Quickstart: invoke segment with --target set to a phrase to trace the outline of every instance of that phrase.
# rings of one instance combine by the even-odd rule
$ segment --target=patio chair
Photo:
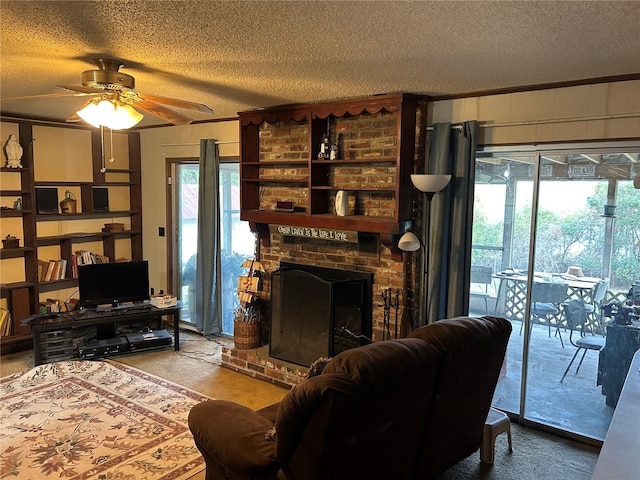
[[[561,318],[562,314],[560,307],[568,298],[567,285],[562,283],[534,282],[532,287],[531,298],[531,323],[545,324],[548,326],[549,336],[550,338],[552,325],[555,321],[556,335],[560,338],[562,349],[564,345],[560,329]],[[522,333],[522,324],[520,331]]]
[[[565,377],[569,371],[580,350],[584,350],[581,358],[576,370],[576,375],[582,364],[588,350],[600,351],[605,346],[605,338],[600,336],[586,334],[585,329],[587,321],[587,314],[584,301],[580,299],[572,299],[565,303],[563,307],[567,321],[568,328],[570,329],[570,341],[572,345],[576,347],[576,351],[565,371],[560,382],[562,383]],[[574,332],[579,332],[580,337],[576,340],[573,339]]]
[[[489,292],[489,287],[492,283],[493,279],[492,277],[493,271],[492,267],[477,265],[471,265],[470,276],[470,284],[479,286],[469,291],[470,298],[474,297],[484,299],[485,307],[485,314],[489,314],[488,304],[488,300],[492,298]]]
[[[610,284],[610,278],[604,278],[598,282],[594,288],[592,298],[592,303],[585,303],[585,308],[588,318],[594,329],[597,329],[599,333],[604,335],[603,308],[605,296]]]

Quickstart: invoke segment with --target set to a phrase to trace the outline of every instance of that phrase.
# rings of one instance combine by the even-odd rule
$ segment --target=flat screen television
[[[123,304],[141,302],[149,299],[149,280],[148,261],[142,261],[122,262],[84,265],[78,266],[79,308],[89,308],[101,306],[107,306],[111,308],[117,308]]]

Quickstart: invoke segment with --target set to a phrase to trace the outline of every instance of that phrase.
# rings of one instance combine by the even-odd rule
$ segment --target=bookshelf
[[[5,354],[32,347],[32,337],[29,328],[20,325],[20,320],[39,311],[40,303],[50,297],[77,289],[77,280],[73,275],[72,258],[76,251],[87,250],[108,257],[110,262],[123,256],[132,260],[142,260],[142,217],[140,140],[138,132],[117,132],[113,155],[118,159],[115,165],[107,165],[107,170],[103,172],[102,145],[99,130],[88,127],[32,120],[28,121],[0,115],[0,131],[4,144],[11,134],[16,134],[23,149],[22,169],[0,167],[0,233],[3,237],[10,233],[21,239],[17,248],[0,249],[0,306],[11,313],[11,334],[0,337],[1,354]],[[36,188],[55,188],[58,192],[58,201],[65,199],[65,191],[70,191],[77,200],[76,213],[62,214],[60,209],[55,213],[44,214],[38,212]],[[58,272],[47,281],[40,277],[39,262],[58,262]],[[109,205],[107,209],[96,207],[94,189],[108,190]],[[123,229],[103,231],[106,223],[123,223]],[[22,210],[12,209],[16,197],[22,198]]]

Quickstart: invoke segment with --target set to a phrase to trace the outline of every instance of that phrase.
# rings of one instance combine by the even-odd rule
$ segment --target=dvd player
[[[91,342],[81,343],[77,346],[78,353],[78,357],[84,359],[101,357],[118,354],[168,346],[172,345],[172,337],[166,329],[136,333]]]
[[[125,337],[115,337],[113,338],[105,339],[84,343],[78,344],[78,358],[92,358],[116,354],[130,352],[129,343]]]
[[[130,350],[134,351],[151,348],[172,345],[172,337],[166,329],[153,331],[136,333],[126,335],[126,340],[128,341]]]

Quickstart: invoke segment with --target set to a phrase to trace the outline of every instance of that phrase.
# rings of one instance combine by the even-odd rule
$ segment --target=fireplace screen
[[[316,358],[333,356],[344,350],[367,343],[370,335],[371,313],[371,274],[303,266],[299,265],[292,269],[284,268],[273,273],[271,286],[272,320],[269,353],[272,357],[308,367]]]

